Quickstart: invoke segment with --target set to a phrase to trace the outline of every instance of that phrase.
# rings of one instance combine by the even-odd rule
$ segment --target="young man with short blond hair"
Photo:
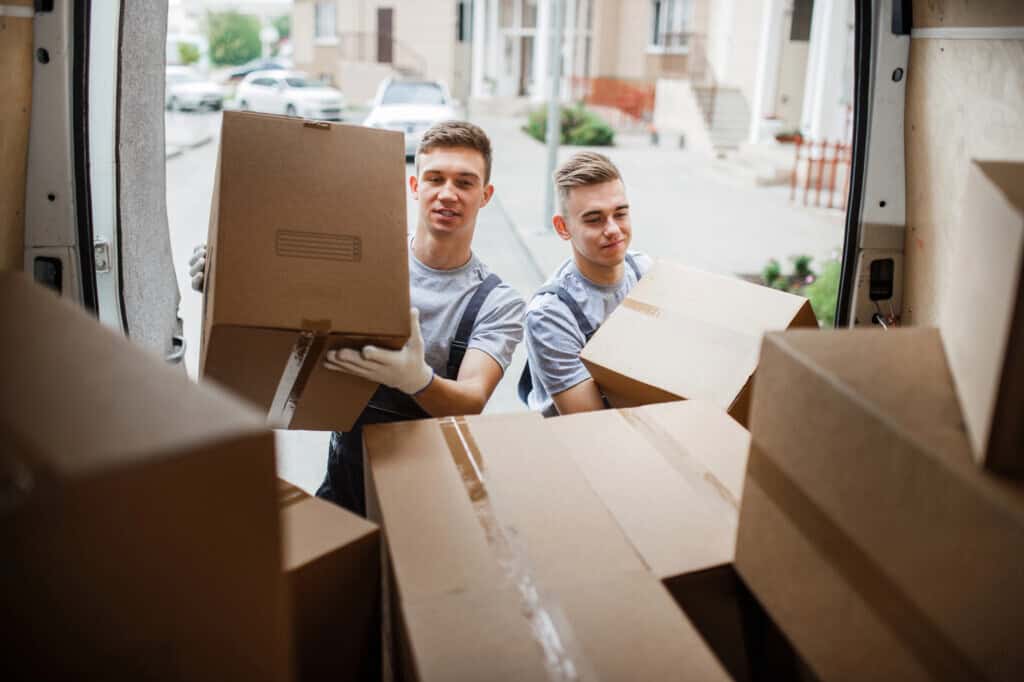
[[[549,416],[601,409],[607,406],[603,396],[579,358],[581,350],[599,326],[621,302],[651,264],[650,258],[628,250],[633,236],[628,203],[620,172],[608,157],[593,151],[574,154],[555,171],[554,180],[558,195],[558,208],[551,222],[558,236],[570,244],[572,253],[528,304],[525,320],[525,335],[529,362],[519,385],[520,396],[531,407]]]

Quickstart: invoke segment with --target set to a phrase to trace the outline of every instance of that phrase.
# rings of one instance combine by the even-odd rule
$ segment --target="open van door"
[[[53,287],[95,314],[104,323],[123,332],[144,347],[177,363],[185,355],[178,310],[179,294],[172,261],[166,214],[164,152],[164,49],[167,15],[167,2],[119,3],[80,1],[24,3],[6,11],[5,21],[19,26],[20,54],[29,54],[32,71],[31,89],[23,95],[22,106],[31,109],[25,187],[24,267],[36,280]]]

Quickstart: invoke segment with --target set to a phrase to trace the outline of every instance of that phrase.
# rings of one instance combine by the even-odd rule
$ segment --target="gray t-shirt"
[[[586,343],[586,339],[570,309],[554,294],[542,294],[534,297],[527,307],[525,318],[525,336],[533,388],[528,397],[529,407],[547,416],[555,416],[557,411],[550,396],[564,391],[590,378],[589,373],[578,356]],[[546,284],[560,284],[579,304],[582,311],[595,329],[611,314],[638,281],[630,265],[625,265],[623,278],[614,285],[598,285],[585,278],[571,258],[560,266]],[[630,252],[642,274],[653,264],[650,258],[640,253]]]

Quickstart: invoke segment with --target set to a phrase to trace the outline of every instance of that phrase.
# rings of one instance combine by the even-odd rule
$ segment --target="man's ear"
[[[494,193],[494,188],[493,184],[488,184],[485,188],[483,194],[483,199],[481,204],[481,208],[487,205],[492,197]]]
[[[558,236],[562,239],[567,241],[571,239],[571,235],[568,230],[567,225],[563,216],[559,214],[555,214],[552,219],[552,224]]]
[[[410,190],[414,199],[418,200],[418,179],[416,175],[412,175],[408,177],[408,182]]]

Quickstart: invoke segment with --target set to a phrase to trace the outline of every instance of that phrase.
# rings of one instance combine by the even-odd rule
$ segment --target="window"
[[[457,3],[457,20],[456,35],[457,42],[461,43],[470,42],[472,38],[472,12],[469,0],[462,0]]]
[[[326,40],[330,41],[336,39],[336,5],[334,1],[328,2],[316,2],[314,10],[314,37],[318,40]]]
[[[409,104],[442,106],[446,104],[443,90],[438,84],[430,82],[407,82],[397,81],[388,86],[382,98],[381,105]]]
[[[650,47],[660,51],[686,52],[688,45],[688,32],[692,10],[692,0],[652,0],[652,15]]]

